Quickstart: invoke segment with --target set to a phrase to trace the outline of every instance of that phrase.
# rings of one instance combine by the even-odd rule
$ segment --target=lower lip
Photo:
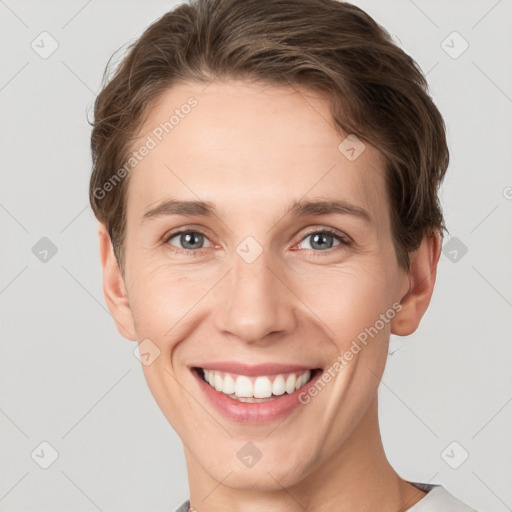
[[[217,391],[202,379],[195,370],[191,369],[192,373],[198,381],[201,389],[210,402],[222,415],[231,420],[242,423],[266,423],[282,419],[288,415],[296,408],[302,404],[298,398],[301,393],[307,392],[308,388],[321,376],[322,372],[316,369],[313,377],[307,384],[294,392],[290,394],[286,393],[277,397],[273,400],[268,402],[254,403],[241,402],[228,396],[221,392]]]

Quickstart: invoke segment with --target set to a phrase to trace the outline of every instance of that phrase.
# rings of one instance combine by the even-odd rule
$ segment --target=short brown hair
[[[97,192],[110,180],[126,161],[132,139],[142,125],[145,115],[160,95],[177,83],[189,82],[206,83],[218,78],[258,81],[271,85],[300,87],[324,93],[331,99],[331,112],[337,127],[370,143],[382,152],[386,165],[387,192],[391,209],[392,232],[398,262],[407,269],[409,265],[409,253],[418,247],[423,237],[435,230],[444,231],[444,222],[438,198],[438,189],[448,166],[449,156],[443,119],[428,93],[427,81],[415,61],[394,43],[389,33],[361,9],[349,3],[335,0],[190,0],[165,14],[146,29],[139,39],[133,43],[111,79],[107,81],[108,64],[105,71],[103,87],[95,102],[91,139],[93,166],[89,192],[90,203],[97,219],[106,222],[119,265],[123,269],[124,256],[126,192],[129,180],[125,178],[109,193],[99,197]]]

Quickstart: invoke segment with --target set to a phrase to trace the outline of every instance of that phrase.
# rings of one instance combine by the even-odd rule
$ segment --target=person
[[[459,512],[472,510],[441,486],[412,482],[396,473],[386,458],[379,430],[377,390],[386,362],[390,334],[405,336],[415,332],[431,300],[445,225],[437,192],[450,162],[443,118],[433,102],[422,70],[365,11],[349,3],[330,0],[191,0],[166,13],[144,31],[109,78],[106,71],[103,87],[95,102],[91,139],[93,162],[89,198],[96,216],[105,299],[121,336],[137,342],[144,375],[155,401],[184,444],[190,495],[179,511],[370,511]]]

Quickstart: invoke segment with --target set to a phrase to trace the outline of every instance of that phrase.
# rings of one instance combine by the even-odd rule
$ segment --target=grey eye
[[[322,231],[311,233],[302,240],[310,240],[310,247],[305,247],[311,249],[318,250],[322,251],[323,250],[329,249],[336,245],[340,244],[339,237],[331,233]],[[334,244],[335,240],[338,240],[338,244]]]
[[[206,239],[205,235],[199,232],[195,231],[189,231],[185,232],[177,233],[169,237],[168,242],[172,245],[176,245],[170,242],[177,237],[178,243],[177,247],[190,250],[199,249],[203,248],[203,245]]]

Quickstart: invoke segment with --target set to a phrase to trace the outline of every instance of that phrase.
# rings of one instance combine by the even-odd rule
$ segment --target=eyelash
[[[193,250],[176,247],[169,244],[169,240],[177,236],[182,234],[197,233],[202,235],[208,239],[207,235],[198,229],[186,229],[177,231],[165,236],[163,242],[167,246],[172,247],[172,251],[178,254],[184,254],[188,256],[194,257],[202,255],[207,248],[201,248]],[[315,229],[307,233],[300,239],[298,243],[315,234],[324,233],[330,234],[340,242],[340,246],[348,247],[352,245],[353,241],[346,235],[342,235],[338,232],[329,228]],[[325,255],[324,253],[330,254],[339,246],[335,246],[329,249],[323,250],[305,249],[314,257],[321,257]]]
[[[342,247],[350,247],[353,242],[347,235],[343,235],[336,231],[332,229],[327,228],[323,228],[310,231],[303,236],[299,242],[301,242],[310,236],[320,233],[324,233],[332,235],[336,239],[340,242],[339,246],[333,246],[332,248],[323,250],[305,249],[312,257],[322,257],[332,255],[333,251],[339,250]]]

